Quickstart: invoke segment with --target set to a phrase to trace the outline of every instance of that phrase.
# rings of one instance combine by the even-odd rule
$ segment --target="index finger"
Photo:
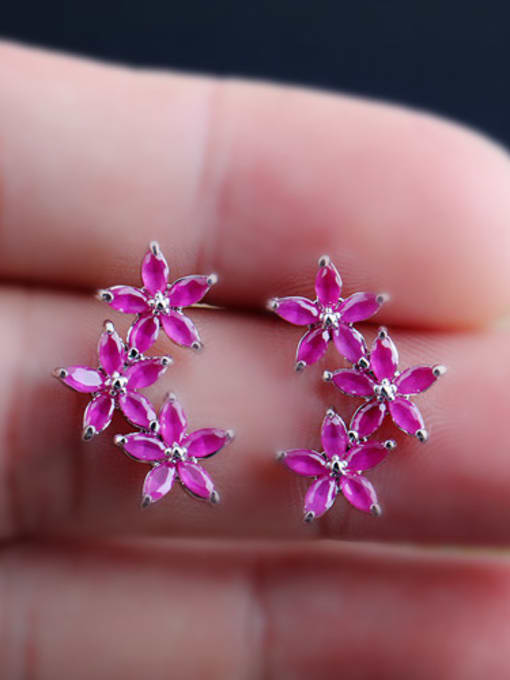
[[[510,302],[510,191],[510,164],[504,151],[481,137],[430,116],[350,98],[261,85],[185,77],[102,66],[75,59],[3,45],[0,60],[0,184],[2,188],[0,266],[3,278],[92,288],[138,281],[138,264],[149,240],[158,239],[178,275],[194,271],[218,271],[222,278],[210,300],[227,305],[261,306],[269,295],[312,294],[310,283],[317,256],[327,251],[342,271],[350,292],[364,289],[394,293],[394,301],[377,319],[415,326],[448,327],[482,324],[502,314]]]

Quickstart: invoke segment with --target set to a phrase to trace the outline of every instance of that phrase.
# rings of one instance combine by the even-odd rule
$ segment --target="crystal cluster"
[[[325,371],[322,378],[347,395],[365,400],[352,416],[348,432],[341,417],[332,409],[328,410],[322,425],[322,451],[299,449],[280,452],[277,457],[291,470],[297,474],[315,479],[307,491],[304,504],[305,520],[310,521],[324,514],[333,504],[337,495],[341,494],[357,509],[377,516],[382,513],[374,487],[362,474],[380,463],[397,444],[392,440],[380,441],[368,439],[380,428],[387,414],[399,429],[423,442],[427,441],[428,435],[421,413],[410,397],[425,391],[447,370],[442,366],[414,366],[399,373],[397,348],[385,328],[380,328],[370,351],[362,334],[354,325],[373,316],[387,299],[386,295],[361,292],[342,298],[342,281],[339,273],[329,257],[324,256],[319,259],[319,269],[315,282],[316,300],[296,296],[271,299],[268,304],[269,308],[286,321],[299,326],[309,326],[298,345],[296,359],[296,370],[300,371],[323,358],[331,339],[339,354],[351,364],[351,368],[341,368],[335,371]]]
[[[158,415],[152,403],[139,391],[157,382],[173,361],[169,356],[148,357],[144,354],[155,343],[161,326],[171,340],[182,346],[198,349],[202,347],[198,331],[192,321],[183,313],[183,309],[200,302],[218,278],[213,274],[208,276],[196,275],[180,278],[172,284],[168,283],[169,267],[157,243],[152,241],[142,263],[141,273],[143,288],[121,285],[99,291],[98,297],[117,311],[136,315],[124,343],[111,321],[105,321],[98,345],[98,368],[93,368],[82,364],[56,369],[54,375],[69,387],[78,392],[89,394],[91,398],[84,412],[82,438],[87,441],[104,431],[111,423],[115,410],[119,410],[136,431],[125,435],[116,435],[113,440],[131,459],[151,465],[143,486],[142,503],[144,507],[160,499],[169,492],[176,478],[193,497],[219,503],[219,496],[209,475],[198,462],[215,454],[233,439],[233,431],[214,428],[201,429],[186,435],[187,421],[181,406],[173,394],[167,397]]]

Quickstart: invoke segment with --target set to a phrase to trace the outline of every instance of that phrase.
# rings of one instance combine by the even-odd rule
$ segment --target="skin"
[[[0,665],[7,680],[183,678],[281,680],[317,677],[353,680],[478,680],[482,675],[509,676],[510,564],[508,559],[510,460],[506,433],[509,409],[510,348],[507,329],[497,324],[510,306],[510,165],[506,152],[481,136],[430,116],[368,101],[286,88],[129,70],[2,44],[0,48],[0,304],[2,359],[0,483]],[[124,333],[130,320],[91,299],[93,288],[139,281],[139,263],[149,241],[158,240],[171,265],[171,276],[217,271],[221,278],[207,299],[223,309],[191,311],[206,347],[200,356],[173,346],[162,336],[153,353],[171,353],[176,361],[159,385],[146,392],[157,405],[171,388],[183,402],[193,428],[211,425],[236,428],[237,440],[206,465],[223,497],[218,508],[192,501],[177,486],[166,499],[141,513],[137,504],[146,467],[131,462],[113,447],[110,435],[130,430],[119,417],[106,434],[89,444],[79,441],[81,415],[87,399],[48,379],[54,366],[93,362],[100,323],[109,316]],[[393,296],[374,321],[392,325],[403,368],[417,362],[446,364],[450,372],[417,401],[432,436],[425,446],[386,427],[380,436],[393,436],[400,446],[379,469],[367,475],[375,483],[384,514],[379,520],[352,510],[340,497],[328,515],[311,526],[301,523],[305,483],[273,462],[276,449],[319,445],[320,420],[330,404],[348,416],[358,404],[319,381],[321,370],[341,365],[332,347],[322,362],[298,376],[291,371],[299,330],[264,313],[265,300],[272,295],[311,294],[316,258],[326,251],[338,265],[349,293],[358,290],[389,291]],[[377,326],[362,329],[371,339]]]

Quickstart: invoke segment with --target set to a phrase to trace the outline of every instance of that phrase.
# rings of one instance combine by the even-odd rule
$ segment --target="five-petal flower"
[[[304,297],[296,296],[271,299],[268,304],[269,308],[286,321],[299,326],[309,325],[308,330],[299,342],[296,355],[296,370],[303,370],[306,366],[316,363],[326,352],[329,341],[333,341],[339,353],[353,364],[357,364],[368,353],[363,336],[353,327],[354,323],[368,319],[376,313],[388,297],[383,294],[377,294],[362,292],[354,293],[345,299],[341,298],[342,281],[338,271],[327,255],[319,258],[319,270],[315,280],[316,301]]]
[[[234,438],[234,431],[215,428],[203,428],[186,435],[187,419],[182,407],[174,395],[170,393],[162,406],[157,421],[148,432],[139,432],[115,436],[114,441],[129,457],[140,462],[149,463],[153,466],[145,478],[142,495],[142,506],[146,506],[159,500],[169,492],[176,477],[187,492],[197,498],[207,500],[213,503],[218,503],[220,498],[209,475],[197,461],[213,456]]]
[[[217,274],[184,276],[171,284],[168,283],[169,267],[158,243],[153,241],[142,261],[141,274],[143,285],[142,289],[126,285],[119,285],[98,291],[98,297],[109,304],[115,310],[129,314],[138,314],[130,329],[127,337],[132,356],[138,353],[142,354],[150,348],[156,340],[161,326],[169,338],[176,344],[198,350],[202,347],[198,331],[191,319],[183,313],[183,309],[200,302],[209,290],[217,281]]]
[[[325,371],[323,377],[326,382],[330,381],[346,395],[366,398],[367,402],[357,409],[351,421],[351,427],[363,438],[370,436],[379,428],[388,412],[396,425],[406,433],[417,437],[420,441],[425,442],[429,437],[419,410],[409,397],[427,390],[447,369],[443,366],[415,366],[402,372],[398,371],[398,351],[386,329],[380,328],[370,353],[368,370],[348,369],[340,369],[333,372]]]
[[[332,507],[337,496],[340,492],[356,509],[378,516],[381,512],[374,487],[361,473],[378,465],[396,445],[393,440],[360,442],[356,432],[348,431],[343,420],[333,409],[328,409],[322,424],[321,432],[322,452],[306,449],[293,449],[280,452],[277,457],[292,471],[302,476],[316,478],[306,492],[304,506],[304,519],[308,522],[319,517]]]
[[[83,418],[83,440],[89,440],[106,429],[111,422],[115,408],[119,408],[130,423],[141,428],[149,428],[157,416],[149,400],[137,391],[152,384],[165,372],[173,360],[167,356],[150,358],[129,362],[124,344],[110,321],[106,321],[98,344],[99,368],[95,369],[84,365],[77,365],[56,369],[54,373],[64,384],[79,392],[92,394],[92,398],[85,410]]]

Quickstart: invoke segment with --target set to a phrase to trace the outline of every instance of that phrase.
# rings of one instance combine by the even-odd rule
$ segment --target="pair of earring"
[[[54,375],[70,388],[92,396],[83,414],[82,439],[89,441],[107,429],[118,409],[135,431],[114,436],[113,440],[131,459],[151,465],[143,483],[142,506],[146,507],[167,495],[176,480],[195,498],[218,503],[221,497],[201,462],[222,450],[234,437],[234,430],[208,427],[189,433],[185,412],[173,392],[167,395],[158,413],[142,391],[162,377],[173,361],[170,356],[147,356],[161,330],[176,344],[199,351],[202,345],[197,328],[183,310],[199,305],[218,278],[216,274],[185,276],[170,284],[168,264],[158,244],[152,241],[143,259],[141,268],[142,286],[118,285],[99,291],[97,297],[118,312],[135,315],[124,342],[111,321],[105,321],[98,345],[99,366],[95,368],[80,364],[56,369]],[[352,366],[324,372],[323,377],[346,395],[365,399],[353,415],[349,427],[334,409],[328,409],[322,424],[320,450],[292,449],[280,452],[276,457],[298,475],[315,479],[304,496],[305,522],[324,515],[340,493],[357,509],[377,515],[382,514],[375,490],[363,473],[381,463],[397,444],[392,440],[371,440],[388,413],[401,430],[425,442],[428,436],[421,414],[409,397],[428,389],[446,369],[442,366],[418,366],[398,372],[398,351],[385,328],[380,329],[370,351],[363,336],[354,324],[372,317],[387,299],[386,295],[357,292],[343,300],[341,275],[327,256],[320,258],[315,285],[315,301],[296,296],[271,299],[268,307],[283,319],[295,325],[308,327],[297,348],[296,371],[302,371],[323,357],[330,341]]]

